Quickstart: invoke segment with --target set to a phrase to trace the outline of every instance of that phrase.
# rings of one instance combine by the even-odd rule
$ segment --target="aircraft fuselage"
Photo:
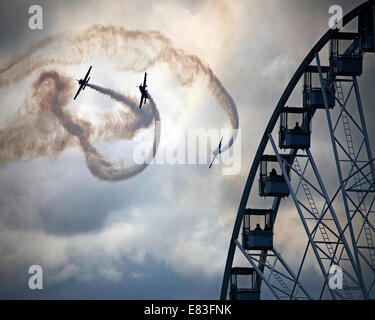
[[[146,92],[145,88],[141,85],[140,84],[139,89],[142,95],[145,95],[146,93]]]

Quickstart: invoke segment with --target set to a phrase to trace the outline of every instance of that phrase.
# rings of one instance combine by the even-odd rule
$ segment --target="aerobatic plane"
[[[87,73],[84,78],[79,80],[77,78],[76,80],[79,84],[79,88],[75,96],[74,95],[74,100],[76,99],[82,89],[84,90],[90,79],[89,74],[92,68],[92,66],[91,65]]]
[[[147,78],[147,74],[145,71],[143,86],[142,84],[138,86],[139,89],[141,93],[141,98],[139,108],[143,107],[142,106],[142,104],[146,104],[146,100],[149,99],[149,95],[147,89],[146,89],[147,87],[146,82]]]
[[[220,141],[217,149],[212,152],[213,156],[213,158],[209,167],[210,168],[211,168],[213,163],[218,155],[222,153],[222,150],[221,149],[223,137],[222,137]]]

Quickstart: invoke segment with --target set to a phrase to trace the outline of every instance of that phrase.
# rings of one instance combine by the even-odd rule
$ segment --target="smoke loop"
[[[122,103],[127,112],[108,113],[103,116],[101,126],[94,127],[89,122],[69,113],[64,107],[71,101],[74,91],[71,79],[57,70],[43,70],[47,67],[61,67],[84,63],[103,53],[108,59],[112,60],[118,70],[142,72],[158,63],[167,63],[179,83],[184,86],[192,84],[199,76],[207,81],[208,87],[228,115],[233,129],[238,129],[239,121],[236,106],[232,98],[210,68],[197,57],[174,48],[170,40],[157,31],[148,31],[128,30],[122,27],[95,25],[75,35],[65,34],[49,37],[31,47],[22,55],[13,58],[5,65],[0,67],[0,88],[16,84],[29,76],[35,71],[43,69],[32,85],[31,94],[26,95],[23,107],[7,122],[7,126],[0,130],[0,165],[14,160],[44,156],[57,156],[67,148],[79,144],[85,155],[86,163],[92,174],[100,179],[110,181],[120,181],[132,177],[145,169],[149,160],[142,165],[131,165],[120,162],[110,162],[94,147],[92,140],[101,139],[108,141],[115,141],[119,139],[132,139],[139,130],[148,128],[154,123],[154,141],[149,157],[154,157],[158,147],[158,135],[156,121],[160,121],[160,116],[156,105],[153,100],[140,110],[135,100],[117,92],[90,83],[87,86]],[[222,149],[224,151],[230,148],[236,139],[235,134]]]

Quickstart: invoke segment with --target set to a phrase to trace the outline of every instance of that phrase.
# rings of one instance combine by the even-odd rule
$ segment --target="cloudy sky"
[[[16,56],[23,55],[29,47],[50,36],[80,33],[96,24],[107,25],[145,32],[157,31],[169,39],[174,47],[197,57],[208,65],[235,102],[238,111],[241,136],[236,142],[241,148],[241,169],[236,175],[224,175],[220,164],[208,170],[207,165],[151,165],[134,177],[120,182],[103,181],[92,175],[86,164],[81,148],[75,142],[56,156],[24,157],[3,162],[0,171],[0,298],[205,299],[218,299],[230,236],[241,195],[254,154],[272,112],[287,83],[306,54],[327,29],[329,5],[340,4],[346,13],[363,1],[259,0],[228,1],[224,0],[113,1],[95,0],[71,1],[37,1],[43,8],[43,30],[29,30],[28,25],[28,9],[35,1],[7,0],[0,3],[0,69]],[[199,79],[188,85],[182,85],[175,78],[180,71],[169,68],[165,62],[149,67],[149,89],[160,113],[161,122],[166,126],[161,137],[159,152],[182,141],[179,135],[189,129],[231,129],[230,119],[209,89],[206,81]],[[91,82],[135,97],[139,96],[137,86],[143,77],[143,72],[132,70],[119,70],[116,63],[105,57],[95,54],[81,63],[64,67],[50,64],[42,69],[55,68],[73,79],[83,76],[89,65],[94,65]],[[0,87],[1,128],[6,128],[25,105],[32,91],[31,87],[41,70],[35,70],[20,81]],[[113,110],[119,105],[89,88],[74,102],[69,102],[67,108],[87,120],[96,112]],[[293,237],[288,226],[298,225],[296,213],[280,220],[276,239],[293,266],[304,247],[292,242]],[[364,105],[373,101],[374,59],[365,59],[365,73],[361,80]],[[42,265],[44,273],[44,290],[32,291],[27,287],[29,265]],[[40,58],[59,56],[70,58],[72,54],[58,40],[52,49],[40,50]],[[101,145],[101,150],[110,157],[122,157],[123,148],[131,148],[131,143],[122,145]],[[369,136],[374,136],[375,126],[368,120]],[[323,142],[316,152],[324,155],[327,145]],[[372,120],[373,108],[365,114]],[[17,69],[29,68],[26,62]],[[131,57],[123,56],[124,61],[131,61]],[[2,144],[3,151],[10,147]]]

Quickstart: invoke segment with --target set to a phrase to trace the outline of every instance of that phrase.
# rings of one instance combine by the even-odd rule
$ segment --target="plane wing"
[[[74,97],[74,101],[76,99],[83,87],[83,85],[80,85],[80,86],[75,96]]]
[[[213,158],[209,167],[210,168],[212,167],[213,163],[218,155],[221,154],[222,150],[221,152],[221,148],[222,144],[223,136],[220,141],[217,149],[213,151]]]
[[[215,160],[217,156],[217,154],[215,153],[213,158],[209,167],[209,169],[212,167],[213,163]]]
[[[219,153],[221,153],[221,149],[223,137],[222,137],[219,144],[218,149]]]
[[[141,108],[142,104],[143,104],[144,97],[143,93],[141,96],[139,108]]]
[[[83,82],[86,82],[90,72],[92,68],[92,67],[91,65],[87,73],[84,78]]]
[[[144,79],[143,88],[146,89],[146,82],[147,78],[146,80],[147,76],[147,72],[145,72]]]

